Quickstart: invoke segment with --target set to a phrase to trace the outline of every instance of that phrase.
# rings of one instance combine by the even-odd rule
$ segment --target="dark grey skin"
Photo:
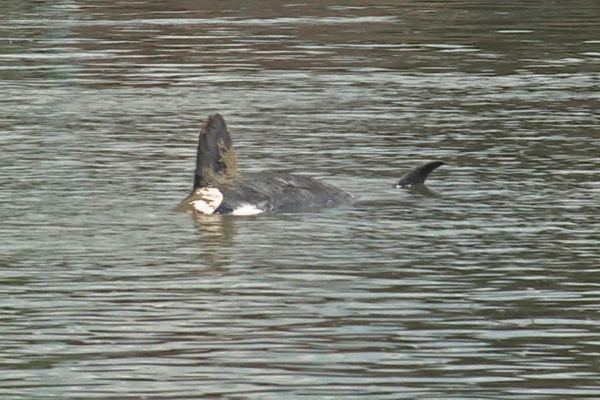
[[[346,204],[351,204],[355,200],[353,196],[340,189],[310,177],[282,172],[267,172],[246,175],[242,178],[236,179],[234,188],[220,188],[225,198],[215,213],[220,214],[229,214],[242,204],[252,203],[266,212],[295,212],[340,206]]]
[[[200,132],[197,152],[196,167],[192,192],[177,207],[178,211],[195,213],[194,201],[203,198],[198,190],[202,188],[217,188],[224,198],[213,214],[230,214],[240,206],[250,204],[265,212],[294,212],[339,206],[354,203],[356,198],[343,190],[310,177],[282,172],[270,172],[242,175],[237,172],[237,162],[230,135],[223,117],[219,114],[212,114],[207,120]],[[442,164],[441,162],[432,162],[424,165],[410,172],[399,181],[400,187],[407,187],[423,183],[429,173]]]
[[[430,174],[437,168],[444,164],[443,162],[439,161],[432,161],[424,164],[412,170],[401,177],[399,181],[394,187],[409,188],[419,185],[422,185]]]
[[[195,192],[197,188],[208,187],[218,188],[223,196],[223,200],[214,213],[219,214],[228,214],[243,204],[252,204],[266,212],[291,212],[339,206],[345,204],[350,204],[355,200],[353,196],[340,189],[310,177],[282,172],[270,172],[242,175],[238,174],[236,157],[232,147],[230,135],[223,117],[219,114],[212,114],[207,120],[200,132],[198,146],[193,191],[176,207],[179,211],[194,212],[194,208],[191,203],[198,198]]]

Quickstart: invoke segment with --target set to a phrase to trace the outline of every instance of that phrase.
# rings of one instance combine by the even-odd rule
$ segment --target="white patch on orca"
[[[250,204],[242,204],[242,205],[233,210],[231,214],[234,215],[243,216],[256,215],[264,212],[265,211],[261,209],[254,205]]]
[[[203,187],[196,190],[194,194],[195,200],[189,203],[193,206],[195,210],[203,214],[213,214],[222,202],[223,200],[223,196],[220,190],[216,188]]]

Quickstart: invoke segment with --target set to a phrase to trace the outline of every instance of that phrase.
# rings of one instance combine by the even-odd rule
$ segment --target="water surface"
[[[302,3],[177,1],[166,4],[146,1],[9,1],[0,4],[0,294],[1,398],[59,398],[154,399],[161,398],[290,399],[294,398],[419,399],[576,399],[600,397],[600,269],[598,265],[599,199],[600,9],[594,1],[564,2],[379,1]],[[346,189],[361,199],[355,206],[312,213],[195,219],[172,210],[191,188],[197,129],[207,114],[218,111],[227,119],[243,170],[281,169],[315,176]],[[447,162],[429,179],[435,198],[392,188],[405,170],[432,158]]]

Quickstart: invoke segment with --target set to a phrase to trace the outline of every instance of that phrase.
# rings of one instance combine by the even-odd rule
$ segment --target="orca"
[[[423,185],[425,181],[431,172],[445,163],[441,161],[432,161],[421,165],[415,168],[401,177],[399,181],[395,186],[397,188],[411,188],[419,185]]]
[[[200,131],[199,136],[193,185],[191,193],[179,203],[175,210],[195,214],[221,214],[244,215],[279,212],[279,213],[305,211],[351,204],[357,201],[355,197],[343,190],[311,177],[283,172],[267,172],[239,174],[237,158],[232,145],[232,141],[224,119],[220,114],[216,113],[209,116]],[[433,170],[444,163],[435,161],[421,166],[403,176],[396,187],[411,187],[422,184]]]

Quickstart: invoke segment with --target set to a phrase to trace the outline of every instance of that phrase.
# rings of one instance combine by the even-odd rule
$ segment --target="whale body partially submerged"
[[[237,158],[232,145],[232,141],[224,119],[219,113],[210,115],[200,131],[192,192],[177,206],[176,210],[190,213],[248,215],[269,212],[294,212],[340,206],[353,203],[357,198],[343,190],[311,177],[282,172],[268,172],[240,174],[238,170]],[[419,167],[404,176],[397,186],[406,187],[423,184],[428,174],[444,163],[436,161]]]

